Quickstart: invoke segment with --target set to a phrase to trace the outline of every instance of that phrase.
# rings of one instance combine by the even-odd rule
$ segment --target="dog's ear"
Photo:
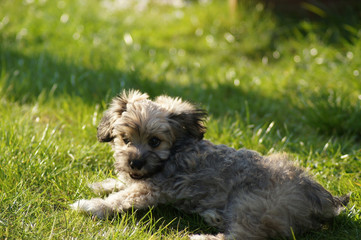
[[[179,98],[174,98],[167,96],[160,96],[154,101],[161,105],[169,114],[168,118],[170,123],[172,127],[175,131],[176,135],[182,134],[184,136],[195,138],[201,140],[203,136],[206,131],[206,127],[204,125],[205,120],[207,116],[206,110],[198,109],[193,105],[188,102],[183,101]]]
[[[121,117],[122,113],[126,111],[127,107],[127,104],[131,104],[135,102],[147,99],[148,95],[140,92],[136,90],[130,90],[129,92],[123,91],[123,93],[113,99],[108,110],[105,111],[97,129],[97,135],[98,141],[103,142],[109,142],[113,140],[115,136],[113,134],[113,130],[115,121]]]
[[[200,109],[193,109],[195,110],[186,111],[179,113],[171,113],[169,116],[171,126],[176,130],[176,135],[179,135],[179,133],[184,136],[191,137],[199,140],[203,139],[203,137],[206,131],[206,127],[204,125],[205,119],[207,115],[207,114],[204,110]]]
[[[106,111],[105,111],[101,120],[98,126],[97,131],[97,137],[99,142],[109,142],[113,140],[112,129],[111,118],[111,114]]]

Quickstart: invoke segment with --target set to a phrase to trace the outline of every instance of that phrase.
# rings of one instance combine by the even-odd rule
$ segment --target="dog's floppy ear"
[[[203,139],[203,137],[206,131],[206,127],[204,126],[204,122],[207,115],[207,114],[204,110],[200,109],[194,109],[194,110],[182,112],[183,113],[171,113],[169,116],[170,122],[177,131],[178,133],[180,132],[189,137],[191,137],[199,140]]]
[[[126,111],[127,107],[127,104],[132,104],[133,102],[143,100],[148,98],[148,94],[143,94],[136,90],[130,90],[129,92],[123,91],[123,93],[113,99],[108,110],[105,111],[97,129],[97,135],[98,141],[103,142],[109,142],[113,140],[115,136],[113,134],[113,130],[115,121],[121,117],[122,113]]]
[[[103,116],[98,126],[97,131],[97,137],[99,142],[109,142],[113,140],[114,136],[112,134],[112,130],[111,115],[112,114],[107,111],[105,111]]]
[[[205,131],[206,133],[206,128],[204,124],[207,114],[205,110],[195,108],[193,105],[185,101],[183,101],[179,98],[173,98],[166,96],[160,96],[154,101],[159,104],[169,112],[168,118],[170,123],[176,134],[180,134],[200,140],[203,138]]]

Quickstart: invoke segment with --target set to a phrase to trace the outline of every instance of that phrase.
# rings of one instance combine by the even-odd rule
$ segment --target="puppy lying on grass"
[[[115,168],[119,179],[110,179],[90,185],[94,192],[110,196],[103,198],[95,198],[88,200],[79,200],[70,206],[74,209],[86,212],[101,218],[105,218],[132,208],[140,209],[159,204],[167,203],[187,212],[198,213],[208,224],[219,228],[221,233],[216,236],[208,235],[192,235],[191,239],[266,239],[272,237],[287,237],[313,229],[317,229],[340,213],[349,200],[349,195],[338,197],[334,196],[311,178],[301,169],[293,165],[284,154],[278,154],[263,156],[254,151],[246,149],[237,150],[223,145],[215,145],[202,138],[206,130],[204,124],[206,113],[181,99],[161,96],[152,101],[148,96],[137,91],[129,91],[122,94],[114,99],[100,122],[97,135],[100,142],[109,142],[113,149],[115,160]]]

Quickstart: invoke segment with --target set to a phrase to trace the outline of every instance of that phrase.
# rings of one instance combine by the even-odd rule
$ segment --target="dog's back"
[[[292,232],[296,233],[319,228],[321,225],[339,214],[341,209],[348,203],[349,196],[339,197],[334,197],[319,184],[310,178],[302,169],[297,167],[283,154],[277,154],[265,157],[254,151],[243,149],[238,150],[222,145],[214,145],[207,141],[202,140],[189,146],[184,146],[179,152],[172,156],[168,166],[173,169],[173,176],[166,176],[171,180],[166,190],[171,198],[178,198],[173,200],[176,206],[183,210],[198,213],[211,225],[216,226],[230,234],[229,239],[261,239],[280,236],[292,236]],[[166,168],[164,172],[171,173],[170,169]]]

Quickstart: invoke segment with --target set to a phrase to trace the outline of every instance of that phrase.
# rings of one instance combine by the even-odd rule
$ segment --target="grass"
[[[145,211],[133,211],[110,220],[102,221],[70,211],[68,205],[77,199],[95,196],[86,188],[87,183],[113,176],[112,155],[109,146],[96,142],[96,127],[109,100],[123,89],[136,88],[153,96],[166,93],[198,103],[210,112],[206,138],[216,143],[222,143],[238,148],[244,147],[257,150],[264,154],[280,151],[289,152],[298,164],[309,169],[314,176],[336,196],[352,192],[352,198],[347,210],[330,225],[321,231],[294,237],[298,239],[361,239],[361,175],[361,120],[361,57],[360,4],[335,8],[306,4],[307,15],[291,16],[256,1],[242,1],[235,17],[230,17],[227,4],[221,1],[198,3],[193,1],[180,8],[156,5],[139,10],[140,4],[122,11],[113,1],[89,1],[2,0],[0,11],[0,239],[185,239],[190,232],[214,233],[214,229],[207,227],[198,216],[184,214],[169,206],[163,206]]]

